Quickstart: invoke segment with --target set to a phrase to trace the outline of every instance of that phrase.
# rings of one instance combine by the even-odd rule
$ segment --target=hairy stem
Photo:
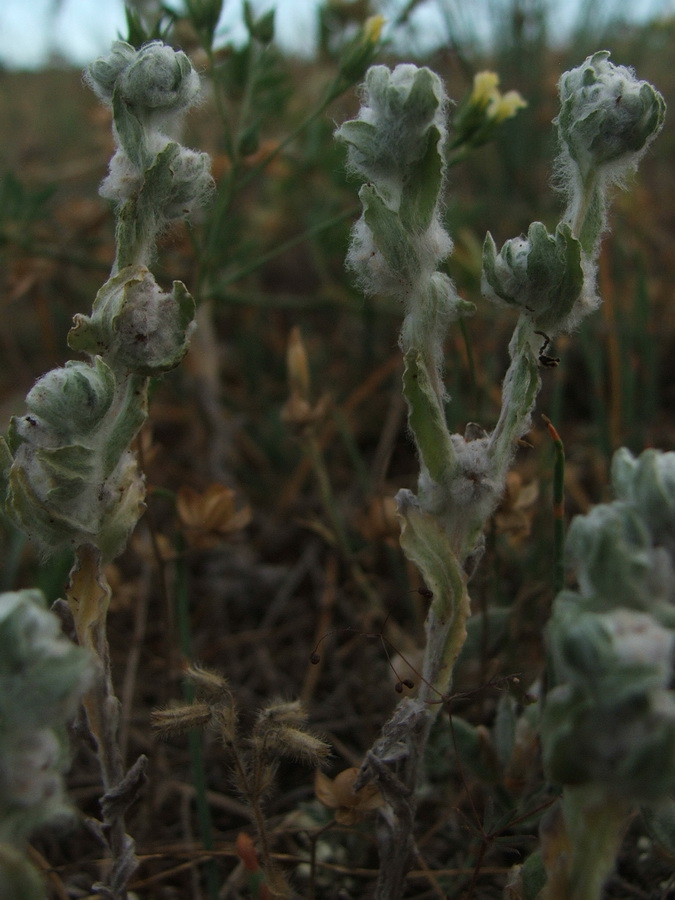
[[[125,773],[118,738],[120,704],[114,692],[106,630],[106,621],[111,592],[102,568],[100,551],[91,545],[83,545],[78,550],[67,590],[67,600],[72,613],[78,642],[92,653],[99,669],[98,676],[93,686],[86,695],[83,703],[90,731],[96,743],[104,791],[102,800],[103,820],[112,862],[106,885],[111,900],[127,900],[126,885],[137,866],[133,841],[126,833],[124,813],[136,792],[136,788],[142,779],[142,771],[137,771],[137,783],[125,785]],[[143,756],[139,770],[144,768],[145,760]]]

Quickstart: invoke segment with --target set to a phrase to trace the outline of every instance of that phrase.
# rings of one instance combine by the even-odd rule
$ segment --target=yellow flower
[[[382,29],[386,21],[385,17],[382,15],[377,15],[368,18],[364,24],[363,35],[365,42],[375,44],[379,41]]]
[[[491,103],[500,96],[498,89],[499,81],[499,77],[497,73],[487,70],[477,73],[474,77],[473,88],[471,96],[471,103],[480,106],[486,106]]]
[[[474,77],[473,89],[470,99],[470,104],[485,109],[486,118],[498,123],[514,116],[518,110],[527,106],[527,104],[518,91],[512,90],[503,95],[498,88],[500,79],[497,73],[487,70],[477,73]]]
[[[503,95],[496,91],[494,97],[490,100],[487,111],[487,116],[497,122],[501,122],[516,115],[519,109],[527,107],[527,103],[517,90],[512,90]]]

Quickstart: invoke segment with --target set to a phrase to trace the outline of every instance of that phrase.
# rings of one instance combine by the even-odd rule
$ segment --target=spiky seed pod
[[[201,729],[210,724],[213,716],[212,708],[205,702],[195,702],[195,703],[174,707],[160,708],[153,710],[151,716],[151,724],[161,736],[184,733],[192,729]]]
[[[207,702],[215,702],[225,699],[223,698],[231,699],[228,682],[226,678],[214,670],[195,664],[191,664],[185,672],[185,676],[194,687],[199,696]]]

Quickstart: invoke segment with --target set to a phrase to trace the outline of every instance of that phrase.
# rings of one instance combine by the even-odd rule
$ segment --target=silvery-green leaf
[[[454,449],[449,435],[444,412],[430,378],[428,370],[418,351],[412,350],[405,355],[405,367],[403,379],[403,392],[409,407],[409,423],[414,435],[422,463],[433,480],[438,483],[446,483],[451,479],[454,465]]]
[[[400,209],[401,222],[406,230],[418,235],[429,228],[437,207],[443,176],[443,161],[439,152],[440,132],[435,126],[430,126],[427,135],[425,152],[404,183],[401,196]]]

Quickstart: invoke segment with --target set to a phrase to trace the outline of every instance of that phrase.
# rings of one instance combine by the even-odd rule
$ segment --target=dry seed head
[[[272,702],[260,711],[252,733],[251,740],[255,753],[267,758],[276,756],[294,758],[316,767],[331,751],[326,743],[305,730],[306,714],[299,701],[277,701]]]
[[[183,733],[193,728],[203,728],[211,721],[212,711],[208,704],[203,702],[197,702],[192,704],[153,710],[151,714],[151,723],[161,736]]]
[[[220,704],[212,709],[212,715],[211,724],[216,728],[221,739],[226,745],[234,745],[237,735],[237,712],[232,702],[227,703]]]
[[[274,700],[260,710],[254,731],[263,731],[268,728],[285,726],[292,727],[298,727],[304,725],[307,719],[306,713],[299,700],[291,701]]]
[[[330,754],[330,748],[328,744],[311,734],[296,728],[282,727],[267,735],[267,746],[270,751],[276,751],[282,756],[291,758],[315,767],[319,766],[324,759]]]
[[[230,699],[230,694],[227,679],[214,670],[210,670],[196,664],[192,664],[186,669],[185,676],[194,686],[200,697],[204,700],[210,702],[220,701],[226,697]]]

